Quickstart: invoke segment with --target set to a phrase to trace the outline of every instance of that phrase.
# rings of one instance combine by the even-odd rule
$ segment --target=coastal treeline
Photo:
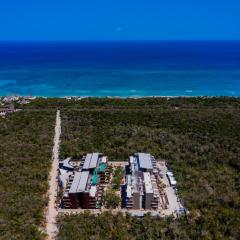
[[[178,191],[184,206],[189,210],[190,214],[179,219],[154,219],[148,216],[143,219],[136,219],[129,216],[125,217],[120,215],[114,216],[110,214],[97,216],[89,214],[64,216],[59,219],[59,239],[239,239],[240,233],[240,139],[240,112],[237,101],[230,102],[219,99],[216,103],[223,101],[221,105],[211,103],[211,107],[196,103],[192,103],[193,99],[189,99],[191,108],[180,108],[138,109],[114,109],[110,111],[106,109],[85,110],[65,109],[62,113],[62,134],[61,157],[71,156],[77,158],[87,153],[95,151],[102,152],[108,156],[110,160],[126,160],[130,154],[140,151],[149,152],[159,159],[163,159],[167,161],[170,169],[174,172],[178,185]]]
[[[240,108],[240,98],[228,97],[173,97],[175,98],[169,97],[156,97],[134,98],[102,98],[86,97],[84,98],[72,98],[68,99],[64,98],[37,98],[26,105],[21,105],[16,103],[16,106],[26,109],[45,109],[68,108],[74,109],[78,108],[83,109],[87,108],[94,109],[98,108],[105,109],[119,108],[122,109],[133,109],[140,108],[138,109],[149,108],[207,108],[205,107],[212,108],[236,108],[236,107]]]
[[[0,240],[19,239],[44,239],[45,237],[41,230],[44,223],[44,209],[47,203],[46,193],[48,188],[48,174],[50,169],[55,119],[55,113],[44,111],[20,111],[7,116],[6,118],[0,118]]]

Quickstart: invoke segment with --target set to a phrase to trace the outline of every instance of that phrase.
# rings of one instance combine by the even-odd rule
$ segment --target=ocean
[[[0,96],[11,95],[15,94],[24,96],[28,95],[50,97],[81,96],[91,96],[102,97],[106,96],[117,97],[169,96],[240,96],[240,41],[123,41],[105,42],[0,42]]]

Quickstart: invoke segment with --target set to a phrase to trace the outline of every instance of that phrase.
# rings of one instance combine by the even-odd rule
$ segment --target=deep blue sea
[[[13,94],[54,97],[75,96],[109,96],[130,97],[151,96],[240,96],[240,42],[234,41],[219,42],[215,41],[195,42],[174,41],[168,42],[151,41],[143,42],[128,41],[124,42],[0,42],[0,96]]]

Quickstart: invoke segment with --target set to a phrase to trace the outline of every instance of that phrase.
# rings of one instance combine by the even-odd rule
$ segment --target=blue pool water
[[[54,97],[73,96],[118,96],[122,97],[157,96],[240,96],[240,42],[234,41],[218,42],[214,41],[208,42],[153,42],[146,42],[4,42],[0,43],[0,95],[8,95],[13,94]]]

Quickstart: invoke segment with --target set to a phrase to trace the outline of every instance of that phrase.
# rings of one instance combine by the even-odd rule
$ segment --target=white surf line
[[[55,239],[57,231],[56,219],[58,212],[55,203],[57,195],[58,182],[57,178],[58,174],[59,154],[60,141],[61,129],[61,124],[60,111],[58,110],[56,114],[55,134],[54,139],[54,143],[52,159],[52,164],[50,173],[49,178],[49,187],[48,194],[49,200],[46,215],[46,232],[48,236],[46,239],[51,240]]]

